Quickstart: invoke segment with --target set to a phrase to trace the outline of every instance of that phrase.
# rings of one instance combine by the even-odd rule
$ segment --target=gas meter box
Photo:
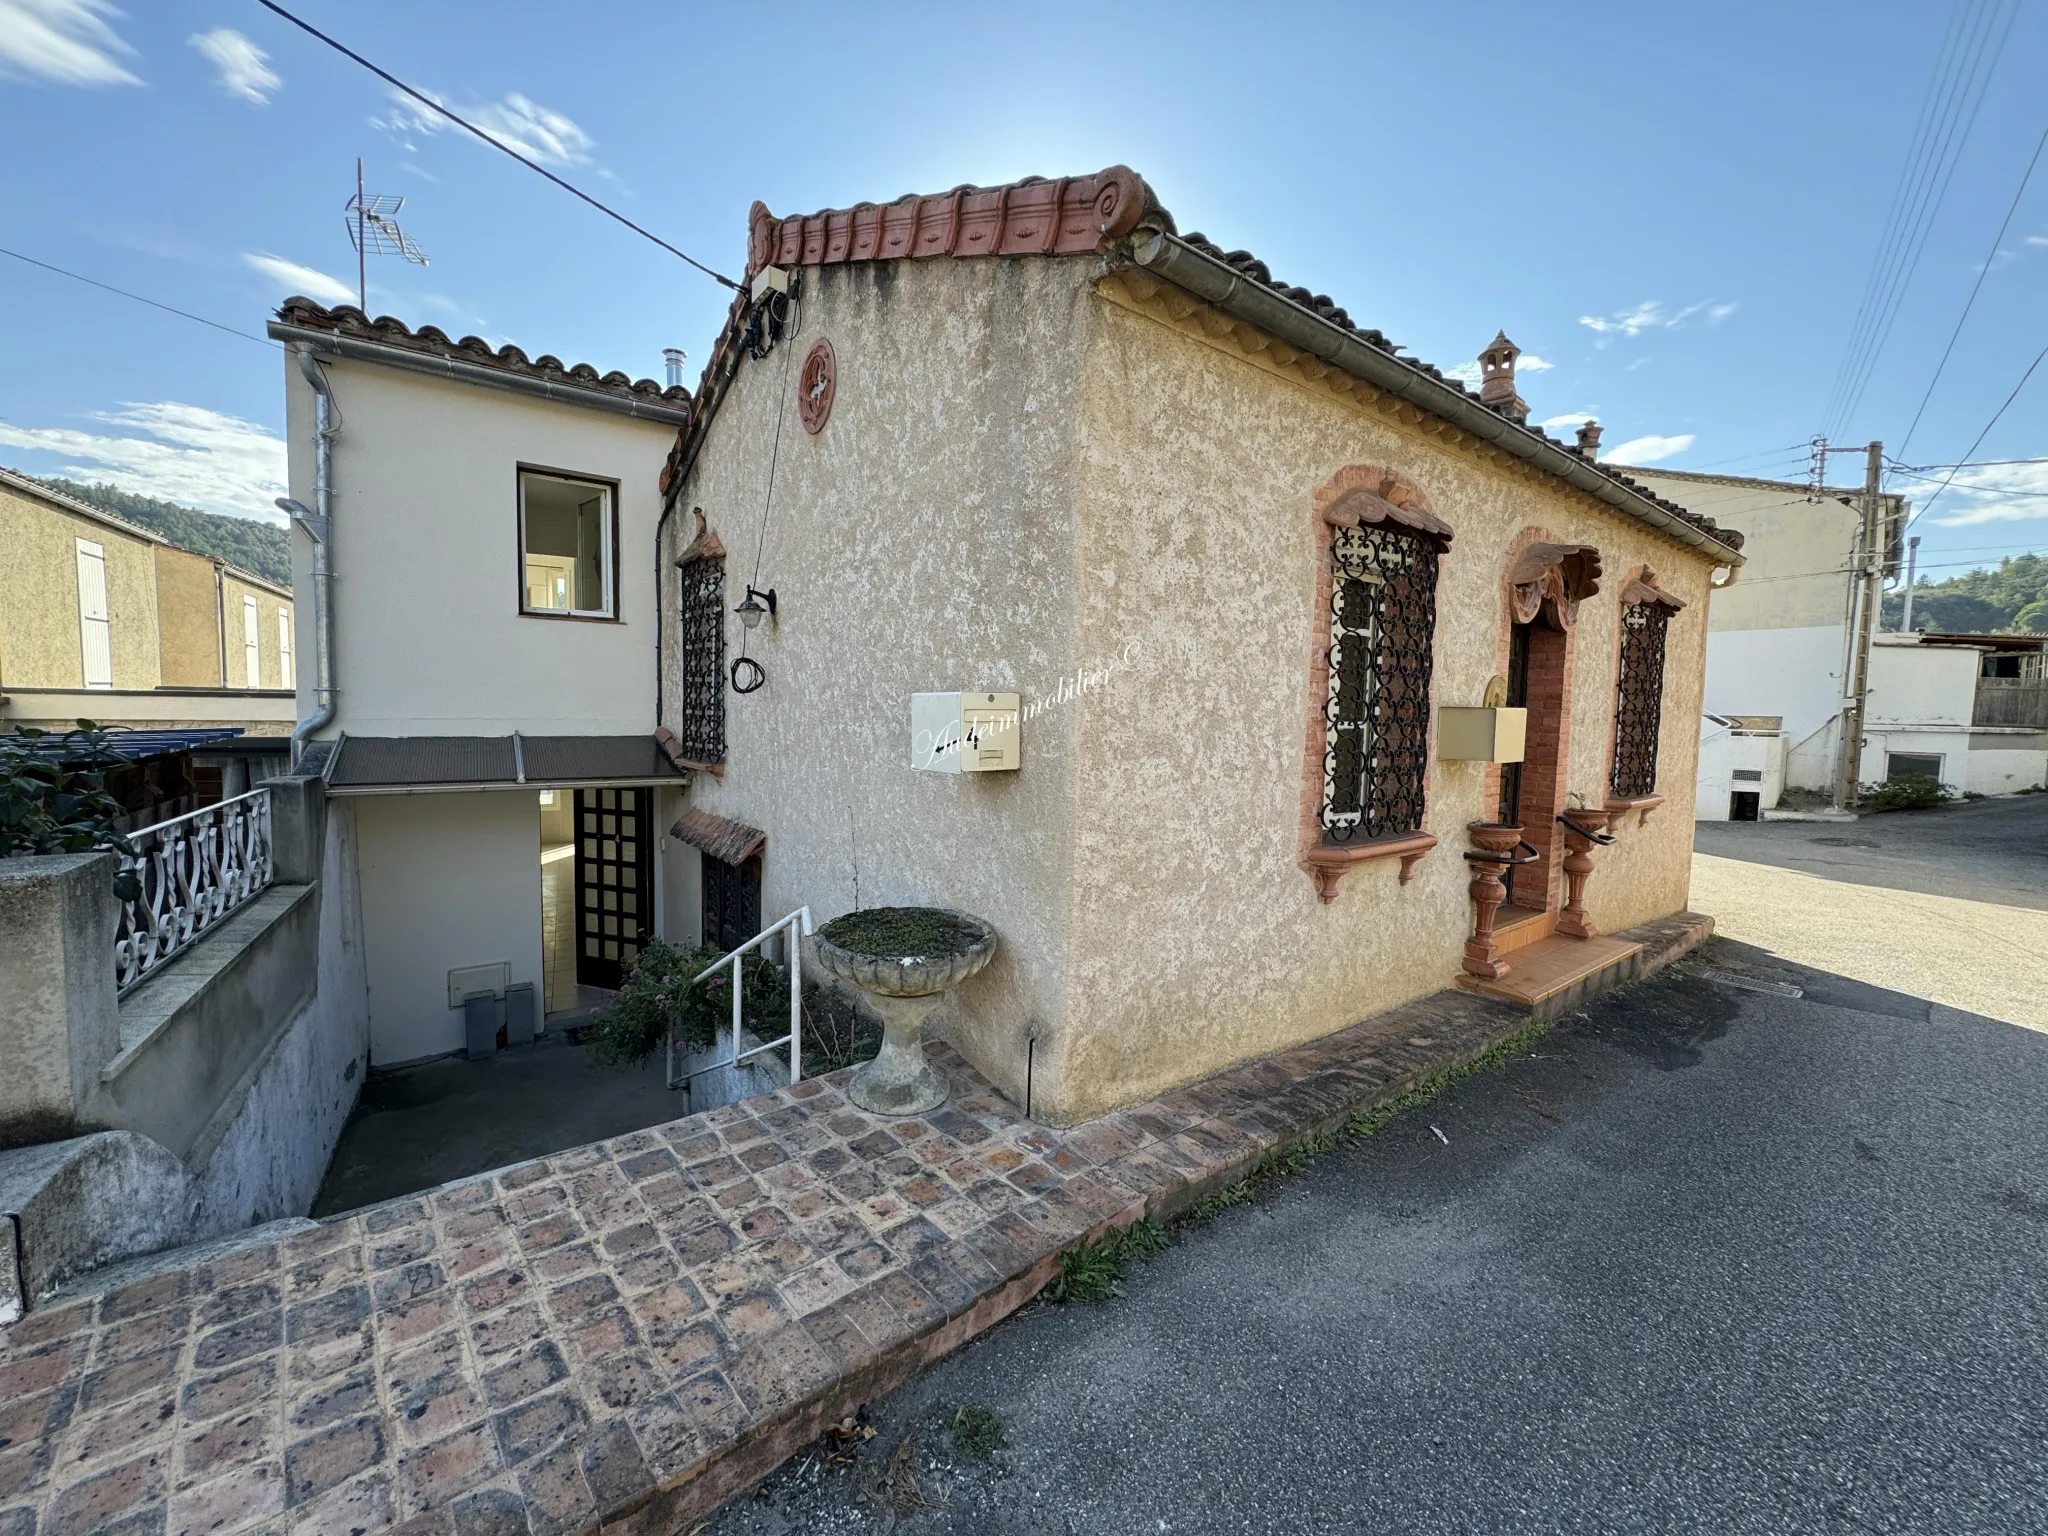
[[[917,693],[911,698],[912,768],[949,773],[1011,771],[1021,766],[1021,703],[1017,693],[964,692],[956,693]]]

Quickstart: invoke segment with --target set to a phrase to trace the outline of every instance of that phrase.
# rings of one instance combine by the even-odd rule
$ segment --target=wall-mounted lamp
[[[775,616],[777,609],[776,591],[771,588],[764,592],[748,585],[744,601],[733,610],[740,618],[744,627],[750,631],[757,629],[764,616]]]

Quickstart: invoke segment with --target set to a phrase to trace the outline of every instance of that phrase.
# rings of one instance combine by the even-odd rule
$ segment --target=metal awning
[[[189,752],[213,749],[243,734],[242,727],[208,727],[157,729],[130,729],[111,727],[106,730],[108,763],[116,759],[134,764]],[[81,764],[91,761],[90,754],[79,754],[74,743],[67,742],[59,733],[48,733],[31,744],[31,754],[50,760]],[[277,738],[280,751],[288,749],[288,738]],[[14,732],[11,739],[26,740]]]
[[[629,787],[687,783],[688,775],[672,764],[652,736],[528,736],[517,733],[499,737],[443,736],[395,737],[342,736],[327,755],[322,775],[330,792],[336,796],[525,788]]]

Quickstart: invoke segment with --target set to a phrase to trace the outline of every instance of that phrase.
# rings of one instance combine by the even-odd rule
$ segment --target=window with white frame
[[[577,478],[550,471],[520,470],[519,479],[522,612],[552,617],[616,618],[616,538],[615,489],[610,483]]]
[[[245,596],[243,600],[244,634],[245,686],[250,689],[261,688],[260,619],[258,600],[252,596]]]
[[[279,655],[279,687],[290,690],[296,686],[292,641],[292,615],[281,607],[277,615]]]

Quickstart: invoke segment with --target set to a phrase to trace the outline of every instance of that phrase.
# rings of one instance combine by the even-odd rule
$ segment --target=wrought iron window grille
[[[1639,602],[1623,604],[1615,731],[1615,748],[1611,782],[1616,797],[1631,799],[1655,796],[1666,641],[1670,610],[1660,603]]]
[[[1422,828],[1428,763],[1427,748],[1439,550],[1435,542],[1395,523],[1362,523],[1333,535],[1328,698],[1325,707],[1324,790],[1320,817],[1326,844],[1345,845],[1417,832]]]
[[[681,564],[679,635],[681,659],[679,680],[680,702],[676,732],[681,755],[692,761],[709,764],[722,763],[725,757],[724,566],[723,556],[707,555],[685,561]]]

